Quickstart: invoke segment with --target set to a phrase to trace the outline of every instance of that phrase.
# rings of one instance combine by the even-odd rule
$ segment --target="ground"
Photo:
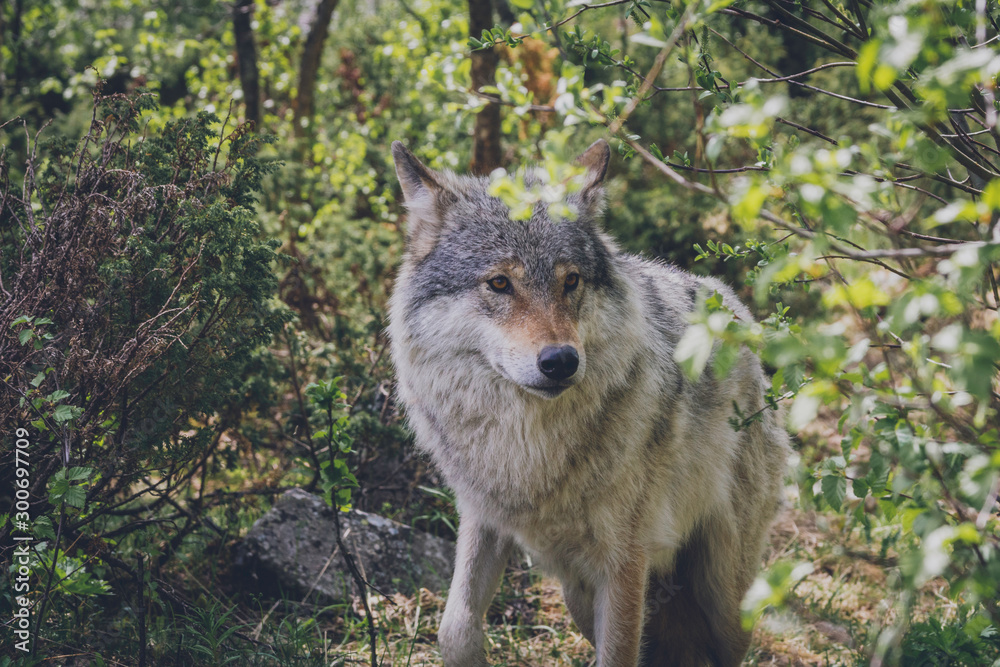
[[[772,528],[766,560],[769,564],[780,558],[812,562],[815,569],[793,589],[784,611],[765,613],[755,626],[752,650],[744,665],[795,667],[857,664],[864,659],[865,640],[878,624],[891,621],[894,612],[884,569],[867,560],[863,546],[844,539],[840,525],[824,515],[788,508],[781,513]],[[487,641],[492,664],[531,667],[582,667],[594,664],[594,650],[577,629],[564,606],[558,581],[529,571],[510,569],[487,617]],[[383,647],[385,664],[400,666],[440,665],[435,636],[446,598],[423,589],[418,597],[394,596],[391,603],[374,595],[371,599],[384,632],[388,633],[387,646]],[[338,665],[366,662],[366,644],[349,644],[331,648],[331,654],[355,653]],[[941,582],[932,582],[923,592],[929,598],[943,598]]]

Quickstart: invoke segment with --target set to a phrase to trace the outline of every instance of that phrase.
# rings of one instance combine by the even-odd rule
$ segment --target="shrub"
[[[268,391],[252,374],[265,346],[286,318],[269,303],[277,284],[272,272],[277,243],[263,239],[254,214],[255,195],[265,174],[275,167],[253,157],[264,140],[204,112],[147,134],[142,114],[155,106],[150,96],[141,91],[130,95],[96,95],[90,129],[79,143],[55,139],[42,148],[36,134],[20,182],[11,183],[8,162],[0,163],[0,375],[0,422],[25,429],[29,435],[30,527],[14,516],[0,526],[0,543],[13,532],[32,535],[38,585],[32,589],[36,640],[48,613],[73,614],[78,598],[110,592],[103,580],[128,582],[128,591],[158,588],[142,575],[142,560],[149,557],[155,573],[202,520],[192,496],[215,459],[225,460],[220,435]],[[4,439],[0,479],[3,494],[14,488],[13,443]],[[145,531],[165,521],[176,528],[166,544],[144,539]],[[170,601],[171,595],[161,590],[153,599]],[[131,557],[139,552],[138,572]]]

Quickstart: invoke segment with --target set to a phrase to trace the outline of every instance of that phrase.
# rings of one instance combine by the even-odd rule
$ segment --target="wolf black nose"
[[[553,380],[559,381],[571,377],[576,371],[579,365],[579,356],[577,351],[574,347],[567,345],[561,346],[548,346],[542,349],[538,357],[538,367],[545,376]]]

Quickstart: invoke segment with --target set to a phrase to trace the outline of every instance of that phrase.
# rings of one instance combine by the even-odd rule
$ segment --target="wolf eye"
[[[566,291],[570,291],[574,290],[578,286],[580,277],[578,273],[572,273],[567,275],[564,283]]]
[[[489,280],[488,283],[491,289],[497,292],[505,292],[509,291],[510,285],[508,278],[502,276],[497,276]]]

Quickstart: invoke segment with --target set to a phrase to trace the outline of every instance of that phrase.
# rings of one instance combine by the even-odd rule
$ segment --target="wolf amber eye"
[[[565,289],[568,291],[572,291],[578,286],[580,277],[579,274],[571,273],[565,279]]]
[[[499,292],[503,292],[507,291],[510,285],[509,280],[504,276],[496,276],[488,281],[489,286],[495,291]]]

